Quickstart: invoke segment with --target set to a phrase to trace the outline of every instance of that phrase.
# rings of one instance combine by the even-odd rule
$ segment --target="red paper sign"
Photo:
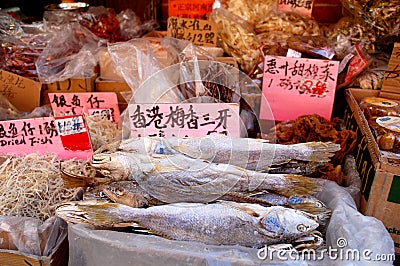
[[[120,113],[118,105],[118,101],[116,93],[112,92],[104,92],[100,93],[49,93],[50,102],[55,116],[61,116],[71,114],[81,114],[84,112],[90,115],[99,114],[106,118],[117,122],[120,116]]]
[[[173,16],[178,17],[190,18],[203,19],[207,19],[207,14],[212,13],[212,6],[215,0],[196,0],[192,1],[182,0],[168,0],[168,16],[171,17]]]
[[[164,137],[177,136],[181,137],[190,136],[203,136],[215,133],[223,134],[235,137],[240,137],[239,114],[239,104],[213,103],[183,103],[181,104],[130,104],[128,108],[130,120],[131,132],[131,137],[148,136],[159,136]]]
[[[280,10],[286,12],[291,12],[296,13],[305,17],[311,18],[312,17],[312,13],[314,2],[314,0],[279,0],[278,6],[278,10]]]
[[[282,121],[294,119],[302,115],[311,114],[318,114],[328,119],[331,119],[332,110],[335,93],[339,62],[326,60],[299,58],[292,58],[276,56],[265,56],[262,91],[268,104],[263,101],[261,103],[260,118],[268,120]],[[269,112],[268,103],[272,112]]]
[[[45,118],[26,119],[20,120],[4,121],[0,122],[0,154],[7,155],[16,155],[21,156],[32,153],[36,153],[42,155],[49,153],[56,153],[60,159],[64,160],[74,158],[84,160],[89,159],[93,152],[92,151],[89,139],[89,147],[87,144],[84,149],[72,149],[74,148],[64,146],[62,139],[58,130],[56,120],[52,117],[43,117]]]

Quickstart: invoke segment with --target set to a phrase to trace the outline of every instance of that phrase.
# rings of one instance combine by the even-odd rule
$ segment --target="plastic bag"
[[[23,119],[32,118],[43,117],[47,117],[51,116],[52,112],[52,108],[48,105],[44,105],[39,107],[37,107],[31,112],[22,112],[20,111],[13,105],[10,102],[6,97],[1,94],[0,95],[0,121],[12,120]]]
[[[378,0],[341,0],[342,5],[352,14],[356,17],[364,21],[373,27],[378,36],[383,37],[394,35],[399,35],[400,31],[400,6],[398,1]]]
[[[239,17],[222,8],[216,8],[212,10],[211,19],[217,24],[218,34],[221,41],[222,47],[226,53],[235,58],[238,62],[242,70],[247,73],[257,64],[259,53],[257,48],[260,44],[259,40],[256,35],[251,25]]]
[[[102,43],[100,39],[88,30],[77,23],[62,25],[59,32],[55,32],[53,37],[48,44],[39,57],[36,63],[36,67],[38,74],[39,80],[44,83],[51,83],[57,81],[61,81],[70,78],[85,78],[93,76],[95,74],[94,70],[98,60],[96,56],[98,50]]]
[[[365,216],[358,212],[354,201],[349,193],[335,183],[326,181],[323,190],[316,196],[321,200],[332,210],[332,216],[326,232],[326,252],[313,254],[289,254],[285,251],[272,253],[265,253],[262,249],[258,249],[239,246],[208,245],[192,241],[175,241],[156,236],[152,236],[140,234],[129,234],[105,230],[97,230],[81,224],[70,225],[69,236],[75,240],[73,249],[70,249],[69,264],[74,265],[81,265],[85,264],[96,265],[100,264],[111,265],[123,265],[133,260],[136,264],[157,264],[160,260],[164,260],[164,265],[175,265],[180,264],[184,261],[189,261],[193,265],[208,265],[212,266],[231,265],[285,265],[290,266],[297,265],[301,266],[316,265],[351,265],[355,266],[368,265],[377,265],[377,261],[369,260],[362,255],[367,255],[371,259],[375,259],[377,255],[394,255],[394,242],[381,221],[373,217]],[[380,261],[379,265],[394,265],[389,258],[387,261]],[[102,250],[93,256],[94,248]],[[355,257],[351,258],[352,254],[359,254],[359,258]],[[117,251],[119,256],[113,256]],[[119,243],[123,243],[123,249]],[[148,250],[152,250],[151,255]]]
[[[246,1],[240,0],[227,0],[229,1],[224,1],[223,6],[228,11],[246,21],[253,25],[257,23],[262,20],[263,15],[268,13],[272,10],[276,10],[276,0],[244,0]]]
[[[38,75],[35,64],[38,59],[40,55],[40,51],[35,49],[34,47],[13,36],[3,35],[0,38],[0,69],[8,71],[24,77],[37,77]]]
[[[56,246],[62,241],[63,241],[67,234],[67,226],[66,222],[59,218],[51,217],[44,222],[38,219],[27,217],[0,216],[0,249],[15,250],[28,254],[39,256],[46,256],[50,255]]]
[[[89,7],[88,11],[80,13],[78,17],[78,20],[80,24],[88,29],[93,33],[100,38],[106,39],[110,42],[115,42],[123,40],[121,33],[120,27],[117,16],[113,8],[106,8],[103,6],[98,6],[96,7]]]
[[[120,12],[117,17],[119,22],[119,25],[121,30],[121,34],[124,40],[127,40],[131,39],[141,37],[147,33],[152,31],[158,28],[159,26],[158,22],[154,20],[150,20],[143,23],[140,19],[135,13],[135,12],[130,9],[125,10]]]
[[[0,32],[1,34],[12,35],[17,36],[15,35],[20,35],[24,33],[22,27],[22,22],[19,21],[14,18],[8,14],[4,12],[0,12]]]

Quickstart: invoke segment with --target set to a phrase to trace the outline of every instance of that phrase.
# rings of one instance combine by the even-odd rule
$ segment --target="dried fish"
[[[256,204],[239,203],[223,201],[211,204],[187,203],[162,205],[146,208],[132,208],[121,204],[93,201],[80,201],[61,204],[56,211],[57,215],[70,223],[86,223],[98,227],[127,226],[135,223],[151,232],[171,239],[185,241],[197,241],[209,244],[222,245],[239,245],[253,247],[261,247],[265,245],[294,240],[306,235],[318,228],[318,223],[309,218],[305,213],[280,206],[266,207]]]

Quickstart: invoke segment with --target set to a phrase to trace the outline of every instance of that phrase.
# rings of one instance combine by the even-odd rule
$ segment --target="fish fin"
[[[329,213],[329,209],[315,206],[315,204],[311,203],[300,203],[296,204],[291,204],[287,205],[294,209],[300,210],[307,213],[314,215],[315,215],[327,212],[328,211]]]
[[[274,192],[283,195],[287,197],[294,195],[300,195],[298,196],[313,194],[318,192],[322,190],[322,185],[316,181],[315,182],[312,178],[305,176],[298,175],[292,174],[283,174],[287,182],[287,184],[285,188],[279,188],[273,189]]]
[[[336,152],[340,150],[340,144],[336,144],[331,142],[306,142],[308,143],[304,143],[294,144],[299,151],[299,160],[318,162],[329,162],[330,158],[334,156]]]
[[[112,203],[105,201],[83,201],[69,202],[62,205],[56,209],[56,214],[60,217],[67,221],[72,220],[78,215],[84,223],[90,224],[96,227],[120,227],[129,225],[132,223],[125,217],[128,211],[134,209],[117,203]],[[69,209],[65,209],[65,206],[71,206],[72,204],[74,207],[74,211],[69,211]]]
[[[254,210],[243,205],[237,204],[236,202],[224,201],[220,201],[220,203],[230,207],[239,211],[245,212],[254,217],[258,217],[261,215],[255,211]]]
[[[262,199],[254,198],[252,196],[253,194],[257,194],[255,193],[244,193],[232,192],[228,192],[221,197],[222,198],[225,200],[232,201],[248,203],[252,203],[259,204],[265,206],[273,206],[269,202]]]

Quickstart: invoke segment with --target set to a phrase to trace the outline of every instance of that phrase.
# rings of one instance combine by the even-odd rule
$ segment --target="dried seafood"
[[[64,182],[60,175],[56,155],[50,154],[44,156],[40,156],[36,154],[31,154],[24,157],[11,157],[6,159],[0,166],[0,215],[7,216],[14,216],[31,217],[45,220],[54,215],[55,207],[62,202],[73,198],[79,189],[67,189],[63,186]]]
[[[101,146],[114,141],[122,134],[121,130],[116,123],[110,120],[104,118],[99,115],[94,115],[85,117],[87,124],[92,144],[93,150],[96,150],[101,147]]]

